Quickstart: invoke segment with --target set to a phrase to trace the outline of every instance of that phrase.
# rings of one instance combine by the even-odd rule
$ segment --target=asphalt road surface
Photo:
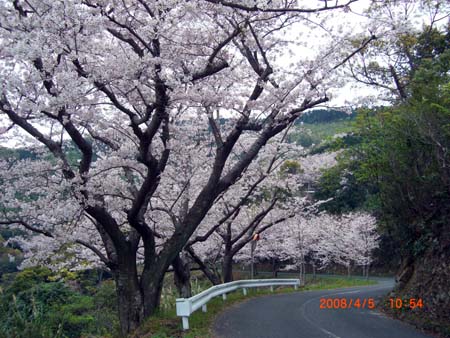
[[[375,304],[392,289],[394,281],[383,279],[377,285],[322,291],[310,291],[254,298],[231,307],[218,316],[213,327],[214,337],[221,338],[358,338],[431,338],[408,325],[399,321],[388,318],[377,310],[377,304],[374,309],[368,309],[370,298],[375,299]],[[337,309],[320,308],[321,298],[330,299],[346,299],[348,308],[351,298],[354,305],[358,298],[360,307],[356,308],[352,305],[350,309],[342,309],[340,303]],[[364,309],[361,307],[365,301]],[[326,307],[326,303],[321,305]]]

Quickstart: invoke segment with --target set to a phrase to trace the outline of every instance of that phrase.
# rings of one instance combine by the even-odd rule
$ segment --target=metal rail
[[[300,279],[260,279],[256,280],[239,280],[214,286],[190,298],[180,298],[176,299],[176,310],[177,316],[182,317],[182,322],[183,330],[189,330],[189,316],[201,307],[203,312],[207,312],[207,302],[213,298],[222,295],[223,300],[226,300],[226,294],[242,288],[244,295],[247,295],[247,288],[262,287],[270,287],[272,292],[274,286],[294,286],[295,290],[300,284]]]

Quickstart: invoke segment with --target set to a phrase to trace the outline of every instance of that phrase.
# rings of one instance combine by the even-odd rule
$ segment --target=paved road
[[[320,298],[345,298],[354,302],[358,298],[362,301],[370,298],[379,299],[392,289],[394,283],[390,280],[382,279],[377,285],[324,291],[311,291],[254,298],[228,309],[217,318],[214,325],[214,337],[223,338],[358,338],[426,338],[430,337],[399,321],[388,318],[376,310],[369,310],[366,302],[366,308],[338,309],[320,309]]]

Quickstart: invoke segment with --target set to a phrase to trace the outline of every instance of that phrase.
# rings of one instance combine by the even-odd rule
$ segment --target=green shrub
[[[18,273],[13,283],[0,294],[0,337],[35,338],[49,338],[107,336],[118,329],[117,308],[114,285],[111,281],[101,284],[93,295],[84,295],[69,288],[62,282],[51,281],[54,277],[48,269],[42,268],[34,268]]]

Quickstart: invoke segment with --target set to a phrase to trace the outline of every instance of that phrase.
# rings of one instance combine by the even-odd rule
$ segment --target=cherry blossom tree
[[[378,235],[376,231],[376,221],[374,217],[366,213],[360,212],[354,212],[342,215],[331,215],[326,213],[322,213],[315,219],[311,219],[310,222],[317,224],[319,241],[315,243],[314,248],[315,255],[319,262],[320,266],[324,267],[331,263],[342,265],[346,267],[350,276],[352,266],[357,265],[364,266],[364,270],[368,267],[372,261],[372,255],[373,251],[378,245]]]
[[[284,262],[289,261],[290,263],[283,268],[285,269],[298,271],[301,284],[304,284],[306,271],[306,259],[312,250],[312,245],[317,238],[317,228],[310,225],[308,214],[316,210],[319,203],[309,207],[304,213],[297,213],[295,217],[288,219],[280,228],[273,231],[271,233],[258,249],[258,256],[262,258],[266,256],[266,250],[270,253],[275,254],[277,259]],[[278,240],[280,243],[275,242]],[[276,247],[277,251],[274,250]]]
[[[277,136],[261,150],[257,159],[253,161],[239,180],[225,193],[217,199],[189,241],[184,248],[183,254],[173,262],[176,283],[182,297],[190,297],[190,282],[189,277],[190,261],[194,261],[213,284],[217,284],[223,281],[228,282],[232,280],[232,262],[235,255],[251,238],[255,232],[262,232],[271,227],[294,215],[295,206],[288,205],[280,200],[286,198],[290,190],[289,186],[296,187],[301,183],[297,176],[297,180],[291,175],[280,173],[280,166],[285,162],[285,157],[299,156],[304,153],[303,148],[286,142],[287,135],[285,132],[279,141]],[[176,207],[176,201],[182,199],[181,207],[196,194],[194,187],[203,186],[205,179],[204,175],[195,175],[191,167],[187,172],[178,172],[172,177],[184,188],[180,191],[181,195],[171,194],[172,188],[164,193],[164,205],[151,207],[156,211],[163,211],[168,214],[175,227],[181,213],[187,209],[183,207],[177,212]],[[275,214],[279,215],[276,220],[262,222]],[[222,274],[217,270],[216,265],[220,262],[222,266]],[[245,146],[245,136],[238,147]],[[201,153],[188,155],[192,157],[200,157]],[[194,151],[198,152],[198,145]],[[177,162],[182,162],[181,157]]]
[[[247,261],[250,257],[248,250],[249,244],[255,234],[265,237],[263,233],[274,227],[276,232],[285,231],[283,223],[294,216],[305,215],[316,209],[322,202],[313,202],[304,193],[305,186],[317,180],[322,170],[335,164],[335,153],[328,153],[306,156],[302,148],[293,144],[278,142],[276,148],[274,144],[269,144],[269,149],[265,149],[246,174],[248,178],[239,182],[232,187],[211,210],[198,229],[199,235],[193,237],[187,244],[189,254],[200,267],[210,281],[214,284],[221,280],[228,282],[232,280],[232,264],[235,256],[240,261]],[[215,267],[219,262],[222,267],[222,277]],[[215,227],[208,226],[209,222],[216,222]],[[208,239],[213,233],[215,238]],[[248,249],[241,252],[244,248]]]
[[[119,304],[120,325],[124,334],[133,330],[158,307],[164,275],[216,201],[243,176],[260,151],[274,137],[287,129],[302,112],[329,100],[327,90],[340,85],[337,70],[376,37],[371,36],[349,50],[342,47],[351,30],[342,24],[353,0],[329,2],[257,1],[175,0],[167,1],[59,0],[1,0],[0,5],[0,119],[2,138],[19,140],[41,154],[38,161],[2,161],[1,224],[18,226],[40,235],[40,241],[30,245],[43,254],[48,247],[48,257],[56,267],[60,262],[54,254],[69,250],[74,263],[103,264],[111,270],[115,280]],[[291,65],[279,61],[291,52],[296,43],[284,35],[295,25],[304,29],[299,35],[312,38],[301,40],[304,50],[314,51],[313,55],[302,55]],[[205,177],[201,186],[183,185],[172,179],[182,170]],[[187,151],[185,162],[177,162],[173,155],[197,148],[205,150],[200,157],[190,158]],[[188,199],[183,198],[182,190],[193,189]],[[166,205],[173,195],[180,196],[173,205]],[[334,12],[342,16],[338,22],[330,19]],[[28,263],[46,259],[29,256]],[[315,42],[320,34],[323,48]],[[70,156],[74,148],[80,159]]]
[[[233,280],[232,271],[232,264],[236,255],[251,242],[255,234],[263,234],[272,227],[277,228],[277,225],[292,217],[300,211],[300,206],[305,206],[306,202],[305,199],[293,199],[292,202],[295,202],[295,208],[289,208],[287,202],[277,206],[277,197],[274,196],[271,200],[261,204],[254,208],[247,208],[239,213],[239,216],[235,218],[230,222],[225,223],[223,227],[218,229],[216,232],[220,239],[218,248],[222,248],[221,256],[222,276],[223,282],[229,282]]]
[[[280,170],[287,157],[298,156],[304,152],[302,148],[285,142],[270,142],[247,170],[245,176],[224,194],[216,203],[202,222],[195,235],[188,243],[187,248],[191,256],[202,269],[213,284],[220,280],[227,282],[232,281],[232,266],[233,258],[252,238],[255,233],[261,233],[294,215],[299,206],[305,203],[298,203],[290,198],[292,188],[299,185],[298,175],[285,174]],[[222,278],[205,264],[211,257],[215,257],[212,263],[216,264],[219,257],[222,265]],[[208,245],[209,238],[213,233],[216,237],[211,240],[212,245]],[[218,244],[216,239],[220,239]],[[210,250],[205,250],[208,246]],[[201,254],[196,253],[200,250]]]
[[[269,230],[258,245],[257,256],[261,258],[272,257],[285,263],[284,270],[298,270],[301,280],[305,281],[306,264],[310,263],[314,268],[322,269],[332,264],[344,265],[350,272],[352,265],[363,266],[363,276],[367,276],[369,266],[372,261],[373,250],[378,247],[378,235],[376,231],[376,219],[369,214],[361,212],[355,212],[342,215],[334,215],[322,212],[317,214],[311,213],[298,214],[294,217],[289,219],[276,228]],[[311,211],[317,210],[317,205]]]
[[[368,214],[360,212],[355,212],[344,215],[343,218],[348,225],[351,240],[350,247],[353,248],[351,258],[355,265],[362,267],[363,276],[368,277],[369,267],[373,260],[372,252],[378,247],[378,242],[379,236],[376,230],[376,221],[374,217]]]
[[[336,253],[333,243],[333,238],[328,236],[327,228],[335,229],[338,224],[336,216],[325,213],[321,213],[317,214],[317,208],[325,201],[320,201],[313,204],[308,212],[300,214],[284,223],[281,229],[277,229],[277,231],[271,231],[268,235],[267,241],[262,241],[258,254],[261,257],[268,253],[274,253],[275,257],[285,264],[282,270],[293,270],[299,272],[299,277],[303,283],[305,280],[306,266],[307,262],[313,266],[314,272],[316,268],[321,269],[327,266],[331,261],[332,254]],[[284,244],[278,243],[277,240]]]

